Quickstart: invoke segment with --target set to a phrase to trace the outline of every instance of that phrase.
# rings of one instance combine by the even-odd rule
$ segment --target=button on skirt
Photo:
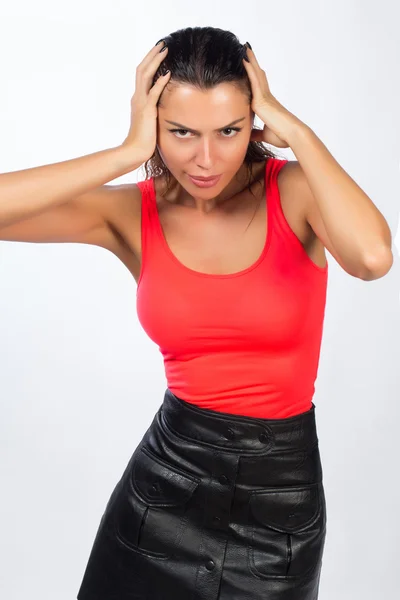
[[[266,419],[235,415],[200,408],[177,397],[167,388],[161,405],[128,463],[107,504],[99,526],[77,596],[81,600],[317,600],[326,532],[326,508],[315,416],[315,404],[308,412],[282,419]]]

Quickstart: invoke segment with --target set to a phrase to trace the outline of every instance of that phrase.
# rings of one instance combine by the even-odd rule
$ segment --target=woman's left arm
[[[306,217],[311,227],[327,249],[338,259],[341,265],[348,273],[365,280],[377,279],[385,275],[390,269],[393,263],[391,231],[384,217],[372,201],[338,163],[323,143],[309,127],[279,103],[277,99],[271,94],[265,71],[261,69],[255,57],[254,53],[251,49],[246,51],[250,61],[243,61],[251,83],[253,99],[251,108],[264,123],[264,130],[252,129],[251,141],[261,141],[280,147],[290,147],[298,160],[294,166],[296,179],[296,190],[301,190],[301,200],[306,208]]]
[[[332,245],[342,264],[349,273],[366,280],[376,279],[385,275],[390,269],[393,263],[391,231],[384,217],[372,201],[340,165],[313,131],[303,123],[297,123],[287,135],[289,145],[298,160],[296,167],[299,188],[304,190],[304,198],[307,220],[314,231],[328,249]]]

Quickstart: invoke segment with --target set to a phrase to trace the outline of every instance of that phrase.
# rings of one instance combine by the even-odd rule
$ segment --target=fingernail
[[[155,45],[156,46],[162,42],[163,40],[163,38],[159,40]]]
[[[166,45],[159,51],[161,52],[165,51],[167,47],[167,45]]]
[[[252,51],[252,48],[249,42],[246,42],[246,44]]]

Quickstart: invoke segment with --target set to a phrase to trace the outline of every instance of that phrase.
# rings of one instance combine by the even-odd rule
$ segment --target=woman
[[[328,270],[325,247],[349,274],[367,280],[383,276],[392,266],[391,237],[386,221],[368,197],[342,169],[314,133],[275,99],[254,54],[230,32],[207,27],[177,30],[149,52],[137,69],[130,132],[121,146],[70,161],[0,176],[0,235],[3,240],[83,242],[108,248],[125,263],[138,283],[137,308],[140,322],[163,354],[168,384],[163,401],[114,489],[101,521],[78,594],[78,600],[266,600],[316,600],[318,594],[326,532],[327,516],[313,398],[323,325]],[[146,179],[137,185],[108,186],[104,183],[139,167],[145,161]],[[292,149],[299,161],[280,160],[261,143]],[[265,124],[263,131],[252,128],[255,113]],[[215,178],[206,184],[195,178]]]

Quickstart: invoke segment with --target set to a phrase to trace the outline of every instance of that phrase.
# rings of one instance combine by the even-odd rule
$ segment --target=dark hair
[[[234,85],[248,97],[249,105],[252,100],[251,84],[245,68],[242,63],[246,49],[239,41],[236,35],[229,31],[211,27],[189,27],[184,29],[180,29],[162,38],[168,46],[168,54],[162,61],[153,78],[153,83],[169,69],[172,74],[167,86],[174,83],[190,84],[202,91],[212,88],[224,82],[228,82]],[[166,174],[167,182],[167,187],[163,195],[169,191],[171,182],[171,174],[161,157],[156,146],[154,154],[144,164],[146,179]],[[250,165],[254,162],[263,162],[276,156],[272,151],[264,147],[263,143],[250,141],[244,160],[248,167],[249,182],[253,173]]]

